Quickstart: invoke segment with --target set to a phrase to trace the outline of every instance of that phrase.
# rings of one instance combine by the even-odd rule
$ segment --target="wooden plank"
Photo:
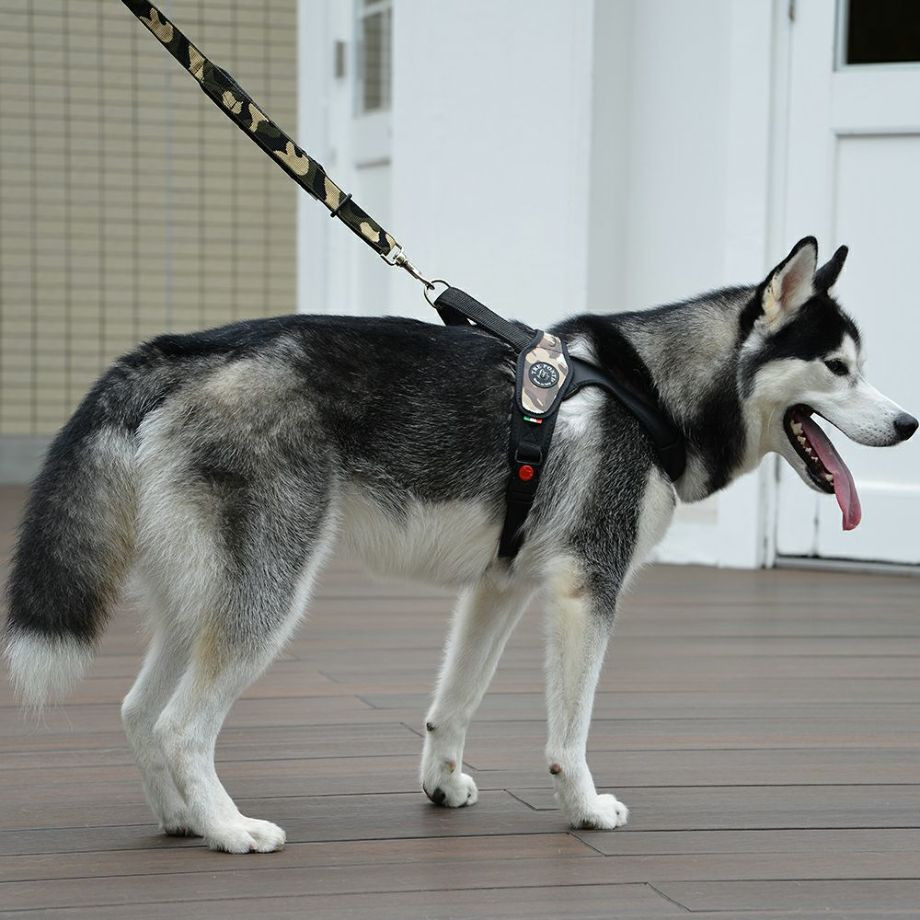
[[[641,830],[833,828],[920,828],[920,785],[863,786],[705,787],[638,788],[616,787],[616,795],[630,807],[630,821],[623,834]],[[511,793],[537,811],[556,812],[557,807],[550,789],[527,790],[511,789]]]
[[[306,758],[337,756],[365,756],[379,754],[407,754],[422,750],[418,733],[398,722],[382,722],[378,724],[359,723],[320,725],[303,725],[279,727],[248,726],[244,728],[229,726],[221,733],[217,750],[218,759],[259,760],[276,756],[285,756]],[[48,763],[47,755],[68,753],[72,751],[115,750],[127,752],[127,743],[121,730],[91,733],[65,733],[47,734],[37,731],[0,742],[0,752],[6,765],[17,765],[16,755],[42,754],[41,763]]]
[[[593,721],[588,750],[599,751],[650,750],[820,748],[856,749],[877,748],[916,750],[920,718],[919,713],[901,716],[880,713],[875,720],[765,719],[754,721],[743,719],[683,719],[637,720],[597,719]],[[488,752],[497,750],[496,741],[505,739],[505,752],[521,750],[528,752],[541,748],[545,740],[545,727],[542,720],[506,720],[502,722],[474,722],[470,730],[466,753],[471,762],[484,769],[497,764],[489,760]]]
[[[369,840],[311,843],[291,843],[263,863],[273,868],[361,867],[431,862],[479,862],[492,859],[538,859],[603,858],[593,847],[568,834],[420,838],[397,840]],[[197,841],[190,845],[124,849],[101,860],[99,851],[0,856],[0,882],[25,881],[44,879],[67,879],[154,874],[240,871],[243,862],[209,851]]]
[[[920,679],[905,686],[905,682],[875,682],[855,685],[851,682],[809,682],[806,688],[800,685],[790,688],[761,686],[754,689],[723,691],[661,691],[654,693],[632,690],[601,690],[596,694],[595,711],[602,710],[607,718],[664,718],[682,715],[699,718],[812,718],[839,717],[855,711],[856,715],[878,715],[878,703],[885,703],[885,709],[915,706],[920,700]],[[543,693],[488,691],[475,717],[476,721],[514,718],[522,713],[535,718],[545,717],[545,698]],[[361,699],[373,708],[401,713],[422,711],[430,699],[429,691],[361,694]]]
[[[422,858],[397,864],[362,863],[358,872],[353,865],[319,866],[300,865],[296,848],[285,860],[283,853],[249,860],[247,866],[231,869],[225,856],[209,853],[195,868],[172,872],[145,869],[142,874],[123,874],[117,864],[112,868],[118,873],[106,876],[104,886],[95,878],[77,877],[4,882],[0,886],[0,901],[7,909],[125,905],[156,903],[165,891],[184,902],[233,896],[248,897],[258,885],[278,896],[334,894],[342,890],[344,876],[350,893],[410,892],[424,890],[434,894],[443,891],[532,887],[539,884],[573,886],[650,881],[680,904],[712,910],[751,906],[749,901],[733,904],[723,891],[726,881],[716,881],[716,897],[706,887],[708,879],[781,880],[794,878],[796,886],[809,879],[849,882],[855,870],[863,881],[882,878],[895,898],[904,893],[890,887],[891,880],[898,877],[909,890],[920,891],[910,879],[917,874],[919,857],[913,854],[780,855],[682,855],[677,857],[569,858],[510,858],[494,855],[489,859]],[[689,898],[677,883],[684,879],[698,883]],[[789,900],[772,905],[819,907],[826,905]],[[901,903],[881,902],[900,907]]]
[[[242,699],[237,702],[227,720],[227,726],[239,728],[310,724],[314,725],[355,723],[363,724],[387,721],[385,717],[355,696],[341,695],[321,698],[297,697],[277,699]],[[55,707],[43,715],[43,729],[52,732],[68,731],[85,736],[97,731],[109,731],[121,727],[120,703],[98,703]],[[34,727],[15,718],[18,714],[9,707],[0,707],[0,721],[6,724],[2,737],[6,743],[18,737],[32,737],[35,733]]]
[[[807,678],[873,679],[877,677],[901,677],[916,680],[920,674],[920,656],[860,656],[855,658],[810,656],[776,656],[768,659],[760,656],[733,656],[723,659],[684,658],[678,666],[668,659],[639,660],[631,657],[627,659],[628,650],[623,642],[618,648],[614,642],[613,653],[607,667],[616,670],[618,682],[628,689],[631,676],[655,677],[665,681],[687,677],[705,678],[709,681],[719,678],[750,679]],[[361,678],[364,686],[376,683],[380,689],[388,689],[395,681],[399,687],[406,682],[399,679],[411,675],[416,687],[431,679],[431,668],[437,664],[436,656],[431,662],[420,665],[416,657],[394,652],[392,659],[387,654],[385,666],[378,656],[369,655],[321,667],[320,671],[334,681],[348,686],[356,676]],[[540,656],[537,649],[520,651],[532,651],[531,660],[516,655],[512,654],[499,672],[499,676],[532,669],[537,673],[540,669]]]
[[[590,764],[597,784],[651,788],[663,786],[743,786],[909,784],[918,780],[916,752],[909,750],[829,750],[721,750],[715,763],[711,750],[594,752]],[[251,797],[407,792],[419,790],[417,769],[421,745],[417,742],[412,753],[381,756],[292,758],[281,744],[270,758],[265,751],[255,751],[252,759],[220,758],[220,777],[234,795]],[[141,778],[127,750],[109,756],[91,751],[69,753],[53,766],[44,766],[47,757],[19,768],[10,767],[2,772],[4,789],[11,798],[20,788],[35,802],[67,799],[78,786],[85,802],[120,797],[119,784],[137,792]],[[508,769],[482,770],[466,761],[465,769],[473,775],[480,789],[531,788],[549,787],[551,781],[543,761],[510,758]]]
[[[73,879],[12,882],[0,885],[0,901],[6,909],[105,906],[157,903],[168,890],[171,898],[184,903],[230,897],[251,897],[254,890],[270,891],[273,896],[331,895],[346,890],[352,893],[370,893],[427,891],[434,901],[440,891],[541,887],[610,884],[615,871],[614,861],[601,858],[565,859],[498,859],[455,862],[451,860],[410,862],[397,865],[363,866],[356,872],[350,867],[274,868],[272,854],[247,860],[248,864],[229,872],[201,872],[107,877],[102,885],[98,879]]]
[[[286,828],[290,842],[447,836],[501,835],[531,833],[558,833],[566,829],[562,822],[539,812],[504,791],[483,792],[478,805],[467,809],[447,809],[434,807],[422,794],[364,795],[240,799],[237,804],[245,814],[275,821]],[[52,807],[30,808],[27,803],[9,806],[8,829],[0,839],[0,855],[28,852],[49,852],[47,839],[40,850],[24,849],[30,834],[42,829],[53,831],[65,829],[136,825],[146,833],[155,832],[154,821],[139,795],[136,804],[83,806],[78,800]]]
[[[420,790],[418,778],[418,756],[414,755],[235,761],[222,763],[220,767],[221,780],[233,796],[257,797],[408,792]],[[68,800],[78,789],[82,800],[88,802],[138,800],[141,774],[132,762],[118,764],[68,765],[5,770],[2,776],[5,793],[10,799],[22,793],[35,803]]]
[[[652,720],[680,718],[689,719],[785,719],[873,719],[878,717],[878,703],[874,701],[819,701],[793,698],[786,700],[765,700],[762,694],[753,699],[739,701],[714,693],[685,694],[662,692],[658,694],[600,691],[595,698],[594,715],[597,720],[615,719]],[[541,720],[545,718],[544,694],[530,693],[489,693],[475,716],[475,721]],[[372,708],[387,712],[391,718],[401,721],[415,721],[419,712],[425,712],[430,693],[396,693],[384,695],[362,694],[359,698]],[[901,710],[908,717],[914,716],[920,699],[906,698],[902,691],[899,698],[886,703],[886,708],[893,716]]]
[[[742,880],[849,880],[856,866],[861,879],[916,880],[920,855],[904,851],[879,853],[870,851],[839,853],[678,854],[671,856],[627,856],[607,860],[583,845],[578,852],[558,846],[557,839],[542,847],[534,847],[532,836],[525,845],[514,846],[520,838],[510,837],[491,844],[488,838],[476,838],[476,847],[455,853],[444,846],[411,847],[399,852],[372,848],[365,842],[349,844],[351,851],[337,857],[294,844],[267,859],[253,859],[242,869],[224,856],[199,848],[129,851],[101,864],[97,854],[37,857],[0,860],[0,870],[11,872],[0,884],[0,903],[10,908],[37,903],[41,908],[154,900],[164,889],[189,901],[243,893],[255,883],[268,885],[279,894],[335,893],[347,872],[352,878],[347,890],[377,892],[473,888],[530,887],[539,882],[570,885]],[[36,902],[35,888],[38,881],[45,883],[40,900]],[[148,880],[146,888],[134,889],[140,877]],[[297,888],[290,888],[292,871],[298,875]],[[105,878],[104,894],[96,881]]]
[[[558,920],[563,917],[581,920],[610,920],[611,916],[636,920],[664,920],[671,917],[687,917],[687,912],[645,885],[593,885],[580,888],[564,885],[525,888],[447,891],[433,897],[431,891],[361,894],[341,893],[330,896],[298,897],[278,897],[267,891],[238,900],[224,899],[183,903],[167,900],[143,905],[144,920],[174,920],[178,914],[186,920],[252,920],[253,916],[269,916],[274,920],[302,920],[306,916],[334,920],[457,920],[516,920],[522,916],[538,920]],[[78,920],[125,920],[125,906],[42,911],[42,917],[66,917]],[[0,912],[2,920],[24,920],[35,917],[35,913]]]
[[[627,832],[572,831],[573,835],[585,841],[601,853],[612,856],[678,856],[684,854],[842,854],[862,852],[886,853],[901,852],[920,854],[920,829],[887,828],[873,829],[851,827],[844,834],[837,830],[814,829],[752,830],[721,830],[655,831],[631,830]]]
[[[896,749],[855,747],[848,749],[821,748],[807,749],[765,747],[751,749],[649,750],[592,751],[589,761],[596,783],[604,786],[643,787],[674,786],[749,786],[897,784],[918,782],[917,752],[909,747]],[[541,787],[550,784],[545,762],[539,751],[533,756],[522,756],[520,749],[481,751],[478,745],[466,749],[465,757],[480,787]]]
[[[791,910],[842,911],[906,911],[915,916],[920,902],[920,880],[906,881],[865,880],[859,877],[859,865],[853,864],[852,878],[829,881],[803,881],[792,879],[781,882],[756,881],[722,882],[670,882],[658,884],[655,888],[692,911]]]

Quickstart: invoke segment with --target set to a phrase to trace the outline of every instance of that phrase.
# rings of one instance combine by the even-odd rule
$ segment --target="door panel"
[[[342,187],[353,195],[354,200],[385,227],[391,227],[391,30],[393,26],[393,0],[325,0],[330,46],[339,42],[341,62],[331,83],[326,124],[330,150],[326,166]],[[328,234],[328,299],[330,312],[364,315],[379,315],[389,312],[393,271],[340,226],[332,226]]]
[[[825,257],[841,242],[852,249],[836,293],[861,328],[867,357],[866,374],[873,384],[914,414],[920,414],[920,377],[916,345],[920,337],[920,313],[916,293],[918,218],[920,205],[920,68],[909,64],[834,66],[835,4],[828,0],[800,0],[792,35],[786,233],[789,242],[809,233],[817,234]],[[833,438],[854,474],[863,506],[863,522],[854,532],[842,532],[840,511],[832,498],[809,493],[793,471],[781,463],[777,551],[786,555],[805,555],[920,564],[920,440],[889,449],[861,447],[837,432]]]

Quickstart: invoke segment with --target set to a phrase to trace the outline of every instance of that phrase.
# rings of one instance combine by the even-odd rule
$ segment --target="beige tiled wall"
[[[92,381],[113,358],[159,332],[194,330],[241,318],[292,312],[295,308],[295,186],[206,99],[195,83],[117,0],[0,0],[0,435],[42,435],[61,425]],[[293,134],[296,128],[296,0],[164,0],[161,7],[211,58],[229,70],[279,124]]]

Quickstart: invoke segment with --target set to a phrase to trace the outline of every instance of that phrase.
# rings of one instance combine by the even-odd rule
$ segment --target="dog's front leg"
[[[572,563],[552,580],[547,612],[547,656],[546,660],[548,731],[547,758],[560,808],[573,827],[611,829],[626,824],[629,810],[612,795],[597,793],[586,759],[586,747],[595,690],[614,617],[614,592],[592,590],[579,567]]]
[[[457,807],[474,804],[479,796],[474,780],[461,771],[464,746],[468,725],[488,686],[508,638],[525,607],[532,592],[531,587],[497,582],[494,578],[485,577],[473,588],[461,596],[455,612],[433,703],[427,715],[425,743],[420,773],[423,789],[430,799],[438,805]]]

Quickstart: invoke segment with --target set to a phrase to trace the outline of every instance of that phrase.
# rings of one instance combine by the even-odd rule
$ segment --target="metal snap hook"
[[[421,272],[407,258],[401,245],[397,245],[396,247],[386,254],[381,254],[381,256],[386,263],[392,267],[396,267],[404,269],[414,278],[422,283],[428,291],[432,286],[433,282],[423,276]]]

